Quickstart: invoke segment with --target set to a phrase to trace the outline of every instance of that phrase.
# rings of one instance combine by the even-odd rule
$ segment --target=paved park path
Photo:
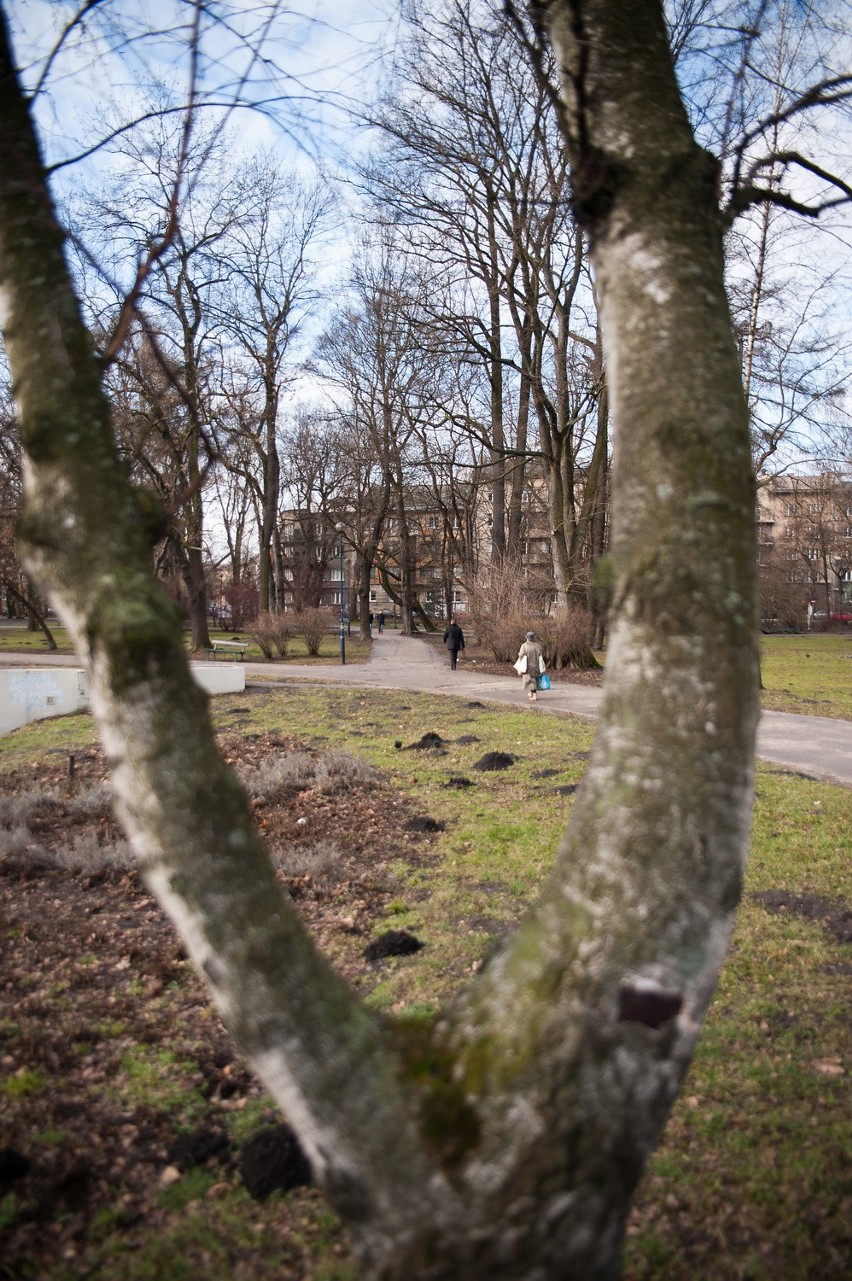
[[[602,689],[558,681],[549,693],[541,693],[534,707],[530,705],[517,677],[485,674],[461,656],[456,671],[451,670],[444,650],[418,638],[385,632],[382,636],[374,635],[370,663],[315,667],[286,664],[246,664],[247,682],[260,675],[268,679],[301,680],[376,688],[404,689],[511,704],[528,710],[532,713],[568,713],[595,720],[601,705]],[[758,733],[758,757],[816,777],[852,786],[852,721],[770,712],[762,712]]]
[[[601,706],[601,689],[558,681],[550,692],[541,694],[535,706],[529,704],[516,677],[488,675],[461,656],[456,670],[452,672],[444,650],[416,637],[405,637],[394,631],[374,636],[370,662],[345,665],[246,663],[246,680],[280,683],[293,681],[372,688],[408,690],[510,704],[534,714],[568,713],[594,721]],[[812,776],[852,787],[852,721],[763,711],[759,725],[757,751],[760,758]],[[79,665],[74,655],[4,654],[0,666]]]

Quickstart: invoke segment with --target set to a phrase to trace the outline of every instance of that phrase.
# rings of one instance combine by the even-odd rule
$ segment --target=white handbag
[[[542,655],[539,658],[539,673],[544,674],[546,670],[546,665]]]
[[[514,667],[519,676],[527,673],[527,654],[519,656],[519,657],[514,664]]]

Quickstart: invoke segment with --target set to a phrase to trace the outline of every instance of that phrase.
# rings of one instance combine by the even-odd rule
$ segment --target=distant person
[[[530,701],[537,701],[537,689],[538,675],[545,670],[542,647],[537,641],[533,631],[529,631],[519,650],[518,658],[514,666],[521,677],[523,686]]]
[[[372,637],[372,632],[374,620],[374,616],[371,610],[368,616],[368,628],[369,636]]]
[[[462,629],[453,617],[443,636],[443,641],[449,652],[451,669],[455,670],[457,666],[458,653],[466,648]]]
[[[379,611],[376,617],[377,624],[378,634],[383,634],[384,628],[385,616],[383,612]]]

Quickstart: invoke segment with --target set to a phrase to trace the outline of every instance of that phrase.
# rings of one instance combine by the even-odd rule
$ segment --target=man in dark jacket
[[[465,649],[465,643],[463,633],[461,628],[453,616],[444,634],[443,640],[449,652],[451,669],[455,670],[457,665],[458,652]]]

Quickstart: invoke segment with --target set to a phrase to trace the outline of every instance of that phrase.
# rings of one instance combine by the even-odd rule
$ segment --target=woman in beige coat
[[[526,635],[526,639],[521,645],[515,666],[521,677],[523,685],[530,701],[536,701],[537,679],[543,663],[543,654],[541,646],[536,640],[534,632],[530,631]]]

